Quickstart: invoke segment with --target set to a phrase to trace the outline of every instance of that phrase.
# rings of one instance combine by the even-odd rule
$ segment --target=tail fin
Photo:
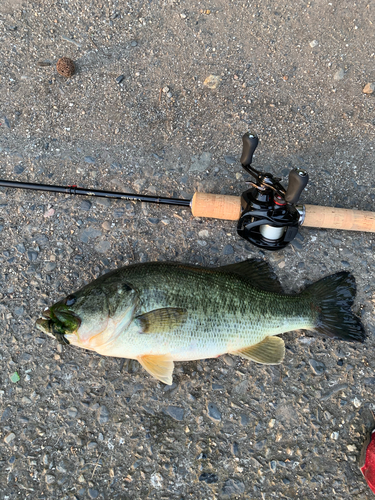
[[[359,318],[352,313],[351,308],[354,301],[356,290],[355,278],[349,272],[340,272],[326,277],[311,285],[302,292],[302,296],[308,296],[312,307],[319,312],[319,314],[315,330],[321,334],[342,339],[348,341],[353,341],[364,342],[366,335],[364,328]]]

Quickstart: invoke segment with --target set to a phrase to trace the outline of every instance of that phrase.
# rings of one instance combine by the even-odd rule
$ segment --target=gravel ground
[[[184,209],[0,189],[0,322],[0,499],[7,499],[270,499],[370,499],[372,495],[359,472],[358,457],[366,432],[374,424],[375,354],[373,309],[375,237],[369,234],[301,228],[298,238],[282,252],[264,254],[237,236],[234,223],[194,218]],[[307,169],[311,180],[302,198],[305,203],[373,210],[375,187],[373,179],[375,94],[362,93],[366,84],[375,82],[374,3],[318,0],[309,2],[228,0],[140,2],[61,0],[28,2],[1,0],[0,11],[0,176],[4,179],[188,197],[198,190],[240,195],[249,176],[240,168],[241,137],[249,128],[261,137],[253,166],[281,175],[285,184],[290,168],[297,166]],[[296,291],[308,283],[341,269],[350,270],[358,280],[357,308],[370,338],[361,346],[296,332],[283,335],[288,349],[284,364],[267,368],[229,355],[217,359],[177,364],[172,387],[150,378],[136,363],[104,357],[72,347],[63,348],[33,327],[43,309],[109,269],[130,263],[167,260],[218,266],[262,255],[273,266],[286,289]],[[76,74],[70,79],[56,73],[56,61],[64,55],[76,63]],[[211,85],[203,84],[211,74]]]

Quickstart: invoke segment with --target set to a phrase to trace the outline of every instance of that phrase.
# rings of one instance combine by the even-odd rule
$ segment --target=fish
[[[295,330],[313,330],[318,333],[348,341],[364,342],[366,335],[362,322],[351,310],[356,292],[355,278],[349,272],[343,271],[326,277],[307,287],[299,294],[286,294],[276,276],[266,261],[252,259],[215,269],[173,262],[155,262],[134,264],[110,271],[46,309],[36,323],[36,328],[63,343],[94,351],[102,355],[137,360],[148,373],[168,386],[172,384],[174,362],[214,358],[228,353],[266,365],[280,364],[284,360],[285,350],[284,340],[276,335]]]

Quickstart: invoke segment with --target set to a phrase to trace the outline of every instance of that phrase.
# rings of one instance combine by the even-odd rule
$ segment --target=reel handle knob
[[[245,166],[249,165],[252,163],[253,155],[258,144],[259,140],[257,136],[249,133],[245,133],[242,138],[243,142],[243,148],[241,158],[240,160],[242,165]]]
[[[289,174],[289,182],[287,190],[285,196],[285,200],[289,203],[293,204],[297,203],[301,194],[303,190],[306,186],[309,178],[308,174],[305,170],[301,169],[292,169]]]

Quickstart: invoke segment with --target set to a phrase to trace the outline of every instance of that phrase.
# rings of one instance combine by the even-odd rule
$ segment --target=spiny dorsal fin
[[[155,378],[168,385],[172,385],[172,376],[174,368],[174,363],[169,353],[165,355],[147,355],[141,356],[137,358],[139,362],[146,371]]]
[[[280,364],[284,358],[285,352],[285,346],[284,342],[281,338],[276,336],[267,337],[259,343],[245,348],[231,353],[262,364],[270,364],[268,365]]]
[[[181,326],[187,320],[187,311],[182,308],[161,308],[149,312],[139,316],[135,319],[139,321],[142,330],[140,333],[146,334],[147,333],[160,333],[169,332]]]
[[[255,259],[251,259],[238,263],[225,266],[219,268],[220,271],[234,273],[249,280],[254,287],[266,291],[280,293],[284,293],[281,285],[277,277],[272,269],[267,262]]]

